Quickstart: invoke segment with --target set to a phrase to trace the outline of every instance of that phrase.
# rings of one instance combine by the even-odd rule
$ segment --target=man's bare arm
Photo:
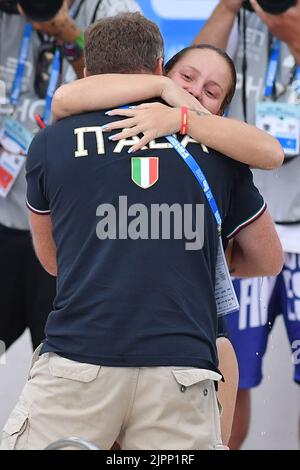
[[[229,269],[233,276],[240,277],[256,277],[277,275],[282,269],[284,261],[282,247],[270,214],[267,210],[261,217],[239,232],[233,241],[231,254],[230,265]]]
[[[50,215],[41,215],[30,211],[30,215],[29,217],[34,246],[36,254],[40,262],[46,271],[53,276],[57,276],[56,246],[52,234],[52,223]]]
[[[197,35],[193,42],[195,44],[211,44],[222,49],[226,49],[230,33],[232,29],[236,15],[242,5],[243,0],[221,0],[210,17]]]

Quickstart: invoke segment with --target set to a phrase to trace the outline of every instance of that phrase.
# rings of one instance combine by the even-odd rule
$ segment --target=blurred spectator
[[[0,246],[1,272],[0,276],[1,294],[0,339],[6,344],[6,349],[29,327],[34,349],[44,337],[44,326],[55,295],[55,279],[47,274],[37,260],[32,247],[28,221],[28,211],[25,205],[25,187],[24,166],[26,150],[38,126],[36,120],[43,127],[43,121],[37,115],[42,115],[47,125],[50,121],[51,99],[59,81],[70,81],[78,76],[82,76],[83,64],[82,52],[83,42],[82,30],[96,19],[117,14],[122,11],[135,11],[140,9],[134,0],[65,0],[61,9],[51,21],[38,22],[36,18],[30,20],[19,14],[15,7],[15,2],[0,1],[0,85],[1,89],[0,128]],[[20,1],[19,12],[23,13],[20,6],[28,12],[25,7],[31,2]],[[21,48],[23,53],[22,59],[18,58]],[[6,101],[4,96],[6,90]]]

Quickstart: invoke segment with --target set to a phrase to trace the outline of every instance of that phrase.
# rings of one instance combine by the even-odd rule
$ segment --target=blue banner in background
[[[164,38],[165,44],[165,49],[166,61],[170,58],[177,52],[186,46],[190,45],[213,10],[218,3],[218,0],[137,0],[141,7],[145,16],[158,24]]]

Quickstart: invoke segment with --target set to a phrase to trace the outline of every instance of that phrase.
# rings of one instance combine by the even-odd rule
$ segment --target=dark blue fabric
[[[143,190],[131,180],[131,156],[127,152],[129,145],[117,153],[117,143],[108,141],[108,134],[104,132],[105,155],[97,155],[95,134],[86,134],[85,140],[88,156],[75,158],[76,140],[73,129],[89,126],[100,126],[112,120],[101,111],[65,119],[39,133],[32,143],[27,160],[28,202],[36,210],[50,210],[58,261],[57,296],[46,326],[46,339],[43,351],[52,351],[74,360],[110,366],[156,366],[179,365],[217,369],[216,343],[217,319],[214,292],[215,265],[218,239],[215,221],[201,189],[191,172],[173,149],[152,149],[140,151],[135,156],[159,157],[159,180],[151,187]],[[118,206],[118,196],[127,196],[128,206],[141,202],[150,210],[152,204],[180,204],[205,205],[204,248],[197,251],[186,251],[185,240],[139,239],[98,240],[95,230],[100,219],[96,214],[97,207],[105,202]],[[244,166],[211,151],[207,155],[198,144],[191,143],[187,146],[208,178],[224,219],[224,226],[229,233],[259,210],[263,204],[263,200],[253,185],[251,172]],[[236,209],[239,196],[239,212]]]

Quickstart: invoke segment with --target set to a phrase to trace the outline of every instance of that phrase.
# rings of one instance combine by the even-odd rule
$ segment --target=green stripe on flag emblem
[[[141,159],[139,158],[132,158],[132,177],[133,181],[137,183],[139,185],[141,185]]]
[[[144,189],[146,189],[154,185],[158,180],[159,157],[131,157],[131,177],[133,182],[137,185]]]

